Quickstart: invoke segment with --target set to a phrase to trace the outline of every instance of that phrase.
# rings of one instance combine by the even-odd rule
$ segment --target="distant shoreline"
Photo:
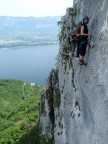
[[[53,42],[49,43],[51,42],[47,43],[34,44],[36,43],[32,44],[34,43],[28,44],[21,44],[23,43],[15,44],[5,44],[7,45],[3,44],[1,45],[0,43],[0,48],[7,48],[20,47],[30,47],[34,46],[32,47],[37,46],[47,46],[54,45],[58,45],[58,43],[56,42],[51,43]]]

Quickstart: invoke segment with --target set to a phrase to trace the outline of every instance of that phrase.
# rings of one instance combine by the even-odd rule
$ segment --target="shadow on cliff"
[[[29,131],[27,131],[29,132],[25,134],[20,138],[19,142],[15,143],[18,144],[52,144],[52,139],[49,139],[48,137],[40,135],[39,124],[35,126]]]
[[[34,126],[30,131],[27,132],[29,133],[24,134],[20,139],[18,143],[15,144],[40,144],[39,139],[39,131],[38,126]]]

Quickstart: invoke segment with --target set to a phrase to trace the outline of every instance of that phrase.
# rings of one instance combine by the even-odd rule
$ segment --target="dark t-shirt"
[[[88,34],[88,26],[84,24],[81,24],[81,26],[84,26],[84,33],[87,34]],[[81,37],[80,35],[80,40],[83,41],[88,41],[88,36],[86,36],[82,35]]]

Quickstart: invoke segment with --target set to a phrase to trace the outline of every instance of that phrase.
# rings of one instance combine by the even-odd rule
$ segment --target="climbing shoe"
[[[79,60],[79,64],[81,65],[85,65],[86,67],[87,63],[83,60]]]

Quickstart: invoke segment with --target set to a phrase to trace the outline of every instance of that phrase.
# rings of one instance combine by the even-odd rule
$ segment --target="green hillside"
[[[39,110],[40,94],[41,96],[42,87],[34,85],[29,84],[31,83],[26,83],[22,81],[6,80],[1,80],[0,83],[0,144],[14,144],[19,143],[20,139],[22,139],[22,137],[30,132],[35,127],[37,122],[38,122]]]

